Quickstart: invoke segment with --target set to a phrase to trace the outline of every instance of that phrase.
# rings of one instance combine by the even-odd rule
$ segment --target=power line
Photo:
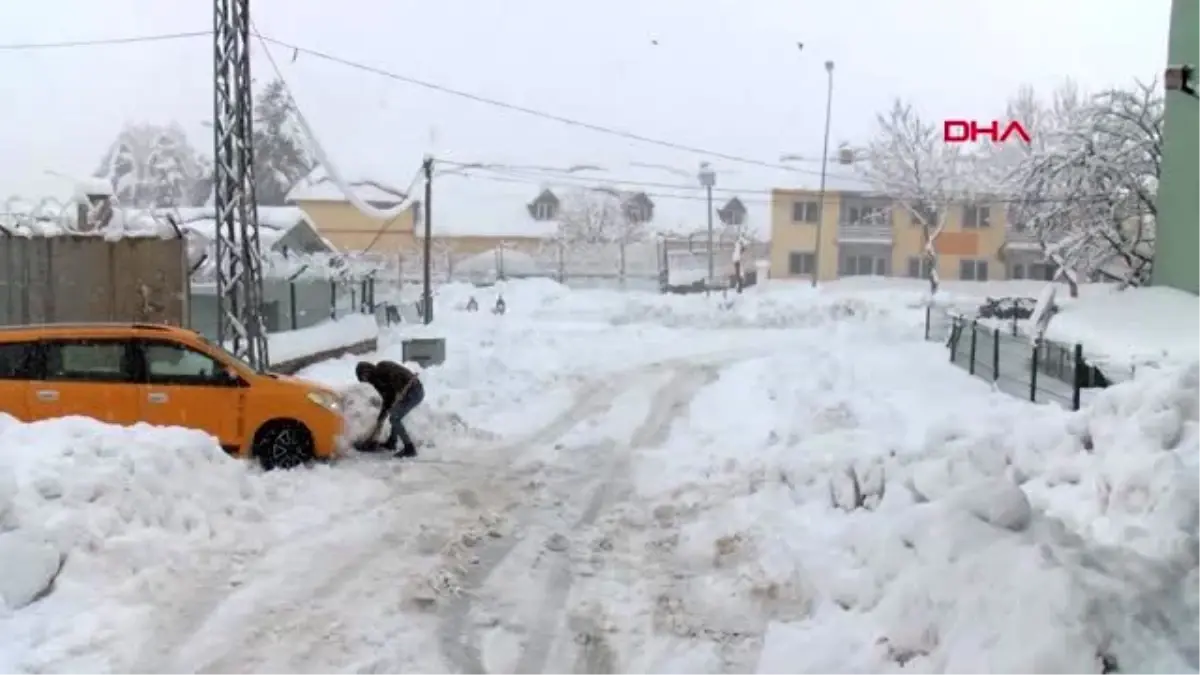
[[[381,239],[384,234],[399,218],[403,214],[409,212],[409,209],[405,209],[384,222],[376,233],[371,241],[363,250],[363,252],[369,252],[377,242]],[[417,170],[404,193],[406,201],[410,203],[414,201],[411,196],[416,185],[423,173],[423,166],[417,168]]]
[[[471,171],[453,174],[458,177],[473,178],[498,182],[589,189],[598,189],[608,185],[624,185],[633,188],[646,188],[637,190],[648,197],[704,201],[708,198],[702,194],[675,194],[652,191],[657,189],[705,190],[702,186],[641,181],[603,177],[589,177],[575,173],[547,168],[537,170],[537,174],[527,174],[515,169],[444,160],[437,160],[439,164],[447,164]],[[1111,198],[1107,193],[1069,197],[1044,197],[1040,198],[1011,196],[980,197],[973,199],[968,197],[934,201],[933,205],[946,206],[973,204],[984,206],[1015,204],[1040,204],[1102,202]],[[790,188],[724,188],[720,190],[748,203],[769,204],[774,191],[793,192]],[[842,197],[838,192],[829,191],[827,201]],[[741,195],[756,195],[764,198],[750,199]]]
[[[304,54],[383,77],[484,104],[572,126],[643,143],[739,163],[798,173],[819,173],[813,171],[706,149],[656,138],[616,128],[566,117],[545,111],[514,104],[456,89],[348,59],[318,50],[301,46],[256,33],[261,40]]]
[[[119,37],[50,42],[12,43],[6,43],[0,44],[0,51],[20,51],[120,45],[171,41],[203,37],[211,37],[212,31],[192,31],[185,32]]]
[[[820,171],[758,160],[655,138],[603,125],[583,121],[474,94],[341,57],[323,51],[305,47],[264,35],[254,30],[278,78],[284,80],[282,72],[265,43],[269,43],[354,69],[473,101],[601,133],[658,146],[726,160],[738,163],[763,167],[799,174],[820,175]],[[1043,198],[1009,197],[980,199],[986,204],[1002,204],[1021,203],[1026,204],[1089,201],[1102,201],[1111,197],[1106,194],[1076,196],[1071,198]],[[826,178],[862,180],[861,176],[851,176],[826,172]],[[968,197],[960,199],[943,201],[937,205],[952,205],[972,202]],[[684,186],[667,184],[634,183],[650,187],[679,188]],[[294,103],[295,99],[285,81],[285,88]],[[728,192],[752,192],[747,190],[724,189]],[[772,190],[762,190],[763,193],[770,194]],[[581,178],[577,173],[571,178]]]

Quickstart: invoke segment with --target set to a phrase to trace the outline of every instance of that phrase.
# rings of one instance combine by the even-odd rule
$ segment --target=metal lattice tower
[[[250,0],[214,0],[214,205],[217,235],[216,245],[217,289],[219,312],[217,338],[236,356],[257,368],[264,368],[269,364],[266,335],[261,312],[262,298],[262,265],[255,192],[252,119],[253,97],[250,69]]]

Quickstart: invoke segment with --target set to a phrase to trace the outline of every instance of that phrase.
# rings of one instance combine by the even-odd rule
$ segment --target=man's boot
[[[395,453],[395,457],[400,458],[411,458],[417,456],[417,450],[414,444],[408,443]]]

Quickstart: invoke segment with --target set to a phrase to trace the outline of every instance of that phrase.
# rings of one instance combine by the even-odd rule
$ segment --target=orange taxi
[[[301,379],[257,370],[194,331],[171,326],[133,323],[93,324],[54,324],[0,327],[0,410],[28,422],[68,416],[84,416],[115,424],[129,425],[141,422],[155,425],[185,427],[208,432],[232,455],[255,457],[267,469],[293,467],[315,459],[335,457],[343,425],[340,397],[332,390]]]

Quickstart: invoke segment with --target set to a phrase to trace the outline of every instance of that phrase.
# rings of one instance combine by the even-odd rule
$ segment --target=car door
[[[0,344],[0,412],[6,413],[24,421],[30,421],[29,403],[28,399],[31,394],[31,379],[33,375],[33,366],[37,348],[37,341],[27,341],[25,342],[8,342]]]
[[[84,416],[115,424],[130,425],[138,420],[138,388],[133,369],[133,342],[123,338],[54,338],[39,341],[39,377],[32,382],[28,400],[30,419],[42,419],[71,416]]]
[[[244,384],[240,379],[229,377],[226,367],[218,360],[194,347],[167,339],[140,339],[138,343],[138,358],[143,383],[140,396],[141,416],[148,423],[165,426],[180,426],[204,431],[214,436],[228,452],[241,446]]]

